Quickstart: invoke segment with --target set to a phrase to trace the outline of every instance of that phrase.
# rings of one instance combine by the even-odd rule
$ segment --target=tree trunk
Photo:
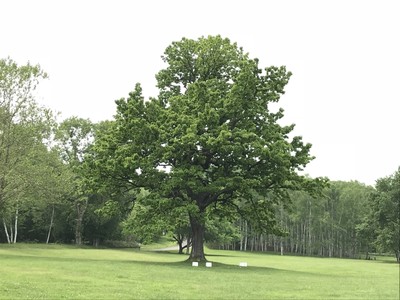
[[[242,219],[240,219],[239,227],[240,229],[240,246],[239,250],[242,251],[243,251],[243,243],[244,237],[243,230]]]
[[[312,254],[312,221],[312,208],[311,201],[309,201],[309,214],[308,231],[308,255],[311,256]]]
[[[281,204],[280,211],[280,220],[282,230],[283,228],[284,223],[283,220],[283,207]],[[280,255],[282,256],[284,253],[283,240],[283,236],[281,236],[280,239]]]
[[[189,254],[189,248],[191,247],[192,241],[191,233],[188,233],[186,249],[186,254]]]
[[[86,197],[86,200],[82,203],[78,202],[76,203],[77,215],[75,230],[75,244],[80,245],[82,244],[82,240],[83,222],[83,217],[88,204],[88,200]]]
[[[183,254],[183,249],[184,251],[185,246],[183,246],[183,241],[179,241],[178,244],[179,248],[178,252],[179,254]]]
[[[18,212],[19,214],[18,206],[17,206],[15,214],[14,230],[14,236],[13,243],[15,244],[17,240],[18,228]]]
[[[12,220],[10,222],[10,228],[9,226],[10,230],[10,243],[13,243],[14,237],[13,227]]]
[[[245,220],[245,232],[244,247],[244,251],[247,251],[248,235],[248,227],[247,220]]]
[[[7,239],[8,244],[12,243],[11,242],[7,227],[5,220],[3,218],[3,224],[5,232]]]
[[[263,236],[264,235],[260,234],[260,248],[261,252],[264,252],[264,241]]]
[[[370,259],[369,252],[369,248],[367,244],[366,250],[366,254],[365,259],[368,260]]]
[[[179,254],[183,254],[183,250],[187,247],[188,243],[188,241],[185,246],[184,244],[185,236],[181,234],[176,234],[178,235],[173,235],[173,239],[178,243],[179,250],[178,251]]]
[[[205,255],[204,252],[204,237],[205,227],[203,215],[205,213],[201,212],[199,216],[194,216],[190,215],[190,221],[192,233],[192,243],[191,252],[189,258],[190,261],[206,261]]]
[[[81,235],[82,227],[82,218],[80,218],[78,217],[76,221],[75,234],[75,244],[80,245],[82,244],[82,233]]]
[[[52,213],[50,223],[47,237],[46,244],[50,243],[49,242],[50,237],[52,228],[53,227],[54,213],[54,204],[52,208]]]

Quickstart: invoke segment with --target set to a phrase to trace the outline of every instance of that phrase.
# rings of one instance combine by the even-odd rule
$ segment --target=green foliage
[[[51,112],[38,106],[34,100],[34,91],[40,80],[48,76],[41,70],[40,66],[33,66],[29,64],[22,66],[17,65],[14,61],[9,58],[7,59],[0,59],[0,212],[10,201],[15,202],[15,198],[19,198],[25,187],[29,185],[34,179],[25,172],[26,167],[30,165],[35,156],[42,146],[42,141],[49,137],[53,122]]]
[[[147,244],[156,241],[162,234],[166,229],[167,225],[162,218],[157,218],[152,207],[144,205],[140,203],[136,203],[129,217],[124,221],[123,226],[124,231],[125,235],[132,235],[141,243]]]
[[[143,189],[136,195],[135,203],[130,215],[123,223],[124,233],[127,235],[132,234],[139,242],[146,244],[156,241],[162,235],[168,233],[172,234],[187,235],[189,222],[187,210],[181,206],[174,207],[168,199],[161,198],[155,193],[151,193],[148,191]]]
[[[76,167],[80,166],[84,160],[90,146],[94,139],[94,124],[89,120],[76,117],[70,117],[62,122],[58,127],[56,133],[55,138],[57,142],[57,146],[60,152],[62,158],[65,163],[71,166]]]
[[[372,193],[370,199],[370,211],[368,217],[365,221],[364,226],[365,231],[370,232],[372,227],[376,237],[375,246],[381,251],[395,253],[398,262],[400,262],[400,167],[393,175],[377,180],[376,187],[376,192]]]
[[[122,240],[122,237],[120,223],[125,216],[118,202],[113,199],[107,199],[100,195],[96,194],[88,195],[88,202],[83,221],[82,234],[85,242],[89,242],[96,246],[104,245],[104,240]]]
[[[240,238],[240,234],[238,228],[234,226],[234,224],[225,218],[215,218],[213,219],[208,219],[206,223],[205,241],[206,241],[208,245],[212,245],[216,246],[234,244],[232,243],[238,242]]]

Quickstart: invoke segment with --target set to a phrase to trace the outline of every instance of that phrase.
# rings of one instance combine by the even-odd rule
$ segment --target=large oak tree
[[[206,218],[212,215],[230,215],[237,212],[257,226],[259,230],[270,230],[275,227],[274,204],[288,201],[287,190],[312,189],[319,185],[319,181],[306,178],[298,173],[314,158],[309,153],[311,145],[303,143],[301,137],[289,137],[295,125],[283,126],[280,121],[283,116],[283,110],[272,109],[270,104],[278,102],[291,75],[284,67],[259,68],[258,59],[253,59],[233,42],[218,36],[193,40],[184,38],[180,41],[172,43],[161,57],[167,66],[156,75],[160,95],[145,102],[139,83],[127,99],[117,100],[117,111],[113,128],[99,136],[95,144],[94,163],[100,177],[121,186],[136,188],[146,188],[156,195],[153,202],[155,206],[162,204],[165,211],[185,208],[190,222],[193,242],[190,259],[199,261],[205,259],[203,246]]]

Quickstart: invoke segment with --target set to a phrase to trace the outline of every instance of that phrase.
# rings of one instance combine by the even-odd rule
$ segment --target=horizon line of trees
[[[183,253],[184,241],[191,241],[190,222],[186,208],[172,209],[169,202],[161,198],[150,189],[130,189],[116,181],[102,180],[98,173],[94,174],[97,154],[92,145],[106,141],[103,137],[113,138],[115,121],[106,121],[95,124],[85,119],[71,117],[58,124],[52,112],[36,103],[33,92],[40,81],[48,76],[40,67],[31,65],[19,66],[11,58],[0,60],[0,243],[31,242],[49,242],[101,245],[136,246],[140,243],[153,241],[168,231],[179,244]],[[304,255],[359,258],[362,252],[368,260],[372,252],[393,252],[400,263],[400,206],[400,167],[393,175],[378,179],[375,188],[356,182],[331,182],[323,188],[321,193],[311,195],[305,191],[289,191],[290,199],[285,203],[273,200],[274,194],[262,196],[257,193],[250,196],[260,203],[271,202],[269,232],[261,228],[259,222],[248,216],[241,216],[227,210],[220,214],[212,208],[205,211],[205,240],[210,246],[225,249],[248,251],[271,251]],[[245,202],[237,202],[236,204],[246,210]],[[102,170],[102,176],[107,177],[108,170]],[[141,172],[137,168],[132,172]]]

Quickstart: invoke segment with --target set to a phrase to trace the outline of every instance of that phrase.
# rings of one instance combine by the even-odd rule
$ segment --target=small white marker
[[[198,267],[198,262],[192,262],[192,266],[194,267]]]
[[[206,267],[212,267],[212,263],[210,262],[206,262]]]
[[[248,267],[247,262],[240,262],[239,265],[241,267],[247,267],[247,265]]]

